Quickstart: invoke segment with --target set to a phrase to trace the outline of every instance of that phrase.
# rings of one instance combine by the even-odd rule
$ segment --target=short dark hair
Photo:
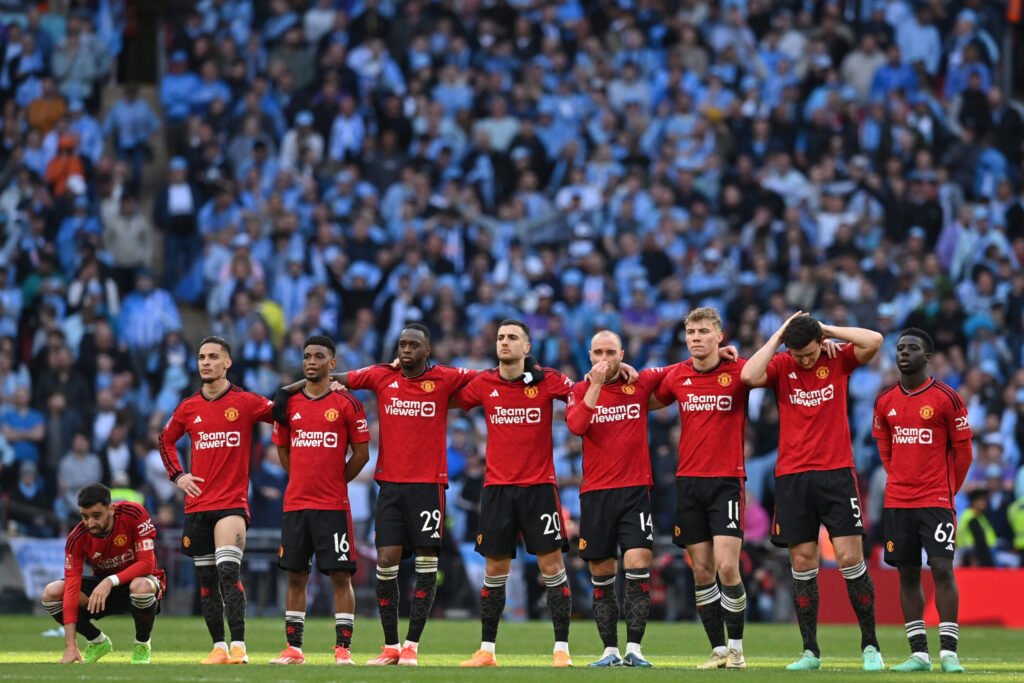
[[[898,340],[907,337],[915,337],[922,340],[926,353],[932,353],[934,349],[934,342],[927,332],[919,328],[910,327],[904,330],[899,335]]]
[[[527,324],[519,320],[513,319],[504,319],[498,323],[498,327],[509,326],[516,326],[522,329],[526,335],[527,339],[530,339],[530,330]]]
[[[409,330],[413,330],[418,331],[422,333],[426,339],[428,343],[431,341],[431,337],[429,329],[425,325],[418,323],[413,322],[408,324],[404,325],[401,331]]]
[[[336,347],[334,342],[328,337],[324,335],[313,335],[306,339],[303,345],[303,349],[313,345],[325,347],[331,352],[332,358],[336,353]]]
[[[820,323],[815,319],[809,316],[801,316],[791,321],[787,326],[782,336],[783,343],[791,350],[797,350],[802,349],[812,342],[816,341],[820,342],[823,337],[823,333]]]
[[[80,508],[90,508],[97,504],[102,504],[108,507],[111,503],[111,490],[101,483],[95,483],[86,486],[80,490],[77,499],[78,504]]]
[[[211,343],[219,345],[223,348],[228,357],[232,357],[232,352],[230,343],[225,338],[215,335],[211,335],[204,338],[200,341],[199,348],[206,344]]]

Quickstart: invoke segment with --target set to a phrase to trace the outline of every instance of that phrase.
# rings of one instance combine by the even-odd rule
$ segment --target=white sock
[[[398,650],[400,650],[400,643],[388,644],[386,642],[385,647],[388,648]]]
[[[626,654],[631,654],[642,655],[641,648],[641,644],[637,643],[628,642],[626,648]]]
[[[930,657],[928,652],[912,652],[912,656],[917,658],[926,663],[930,663]]]
[[[144,641],[140,641],[136,639],[135,642],[136,645],[149,645],[151,641],[151,640]]]
[[[568,654],[569,650],[568,643],[564,641],[556,641],[554,645],[553,652],[560,652],[558,651],[564,652]]]
[[[723,656],[727,655],[727,648],[724,646],[718,646],[713,649],[713,653]]]
[[[730,638],[728,641],[728,649],[735,650],[742,653],[743,649],[743,643],[742,639],[735,640]]]
[[[945,650],[941,650],[940,653],[940,659],[950,655],[955,656],[958,654],[954,651]]]
[[[219,648],[226,652],[228,652],[229,649],[227,643],[223,641],[219,641],[214,643],[214,648]]]
[[[491,642],[483,641],[481,643],[480,650],[487,652],[491,654],[495,654],[495,643]]]
[[[94,639],[88,641],[92,644],[98,644],[103,642],[107,639],[106,635],[101,631],[98,636]]]
[[[418,643],[408,640],[404,641],[403,648],[411,648],[414,652],[418,652]]]
[[[621,659],[621,654],[618,647],[606,647],[603,654],[603,657],[611,656],[620,657]]]
[[[231,641],[231,647],[233,648],[238,647],[243,649],[244,650],[245,649],[245,645],[244,641]]]

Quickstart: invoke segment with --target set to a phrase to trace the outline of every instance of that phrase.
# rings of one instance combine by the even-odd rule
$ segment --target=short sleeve
[[[460,408],[467,411],[481,404],[481,399],[480,388],[483,375],[478,375],[460,390],[456,393],[455,398]]]
[[[381,369],[377,366],[369,366],[347,372],[347,383],[349,388],[355,390],[370,389],[374,389],[380,374]]]
[[[357,400],[353,399],[350,404],[348,426],[348,440],[350,444],[355,444],[366,443],[370,440],[370,436],[365,411],[362,404]]]
[[[972,441],[972,430],[969,423],[967,410],[964,402],[958,393],[954,390],[950,390],[953,395],[949,397],[947,412],[947,427],[950,440],[954,442]]]
[[[677,400],[672,388],[675,377],[677,364],[666,368],[662,368],[657,378],[657,383],[654,385],[652,393],[655,399],[663,405],[668,406]]]
[[[887,442],[891,439],[891,435],[888,423],[885,418],[885,407],[886,403],[884,394],[875,401],[873,413],[872,426],[872,436],[877,440]]]
[[[845,374],[850,374],[855,370],[862,365],[857,358],[855,352],[855,348],[853,344],[847,343],[840,350],[838,358]]]
[[[549,369],[545,369],[544,383],[552,398],[567,401],[574,384],[567,376],[557,371]]]
[[[784,364],[788,355],[787,351],[774,354],[768,364],[766,370],[767,385],[777,389],[779,376],[782,369],[782,364]]]

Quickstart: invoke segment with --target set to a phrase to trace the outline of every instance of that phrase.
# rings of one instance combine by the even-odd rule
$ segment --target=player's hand
[[[822,352],[826,354],[828,358],[832,359],[836,358],[839,352],[840,352],[844,345],[829,339],[825,339],[821,344]]]
[[[726,360],[734,363],[739,357],[738,350],[734,345],[728,345],[719,349],[719,355],[720,359]]]
[[[63,664],[83,663],[83,658],[76,644],[66,649],[62,657],[57,663]]]
[[[627,363],[622,362],[620,366],[619,378],[623,379],[626,384],[633,384],[639,379],[639,373],[634,367]]]
[[[524,359],[524,382],[528,385],[538,385],[543,379],[545,374],[543,368],[534,356],[530,355]]]
[[[782,335],[785,331],[790,323],[794,320],[800,317],[810,315],[800,310],[792,315],[781,325],[776,334],[781,338]]]
[[[348,388],[340,382],[336,380],[332,380],[329,386],[329,391],[337,393],[347,392]]]
[[[400,359],[396,357],[390,364],[390,367],[397,370],[401,368],[401,364]]]
[[[275,394],[273,400],[272,416],[275,422],[286,425],[288,424],[288,403],[292,394],[282,387]]]
[[[105,607],[106,601],[113,587],[113,583],[107,579],[105,579],[99,582],[89,597],[87,608],[90,613],[96,614],[102,611]]]
[[[195,482],[204,482],[203,478],[196,477],[189,473],[186,473],[177,479],[176,483],[181,490],[184,491],[187,496],[198,497],[201,493],[201,489]]]
[[[598,361],[590,370],[586,377],[592,384],[602,384],[607,380],[607,376],[609,369],[609,365],[607,361]]]

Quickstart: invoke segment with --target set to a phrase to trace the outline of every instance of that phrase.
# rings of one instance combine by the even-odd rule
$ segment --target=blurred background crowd
[[[886,334],[885,350],[850,380],[852,442],[872,532],[879,530],[885,477],[870,432],[872,403],[881,388],[895,383],[894,334],[910,324],[928,330],[937,342],[931,372],[963,394],[975,434],[975,462],[961,498],[960,562],[1015,567],[1024,553],[1024,292],[1023,109],[1003,84],[1021,83],[1023,44],[1019,0],[592,0],[211,0],[166,4],[154,44],[159,76],[149,85],[129,77],[141,3],[130,0],[77,0],[45,4],[0,0],[0,485],[8,532],[53,537],[75,522],[77,488],[101,479],[123,497],[144,500],[166,528],[181,522],[181,493],[166,478],[155,444],[160,428],[180,399],[195,390],[195,342],[209,332],[225,336],[235,349],[231,380],[264,395],[300,375],[302,340],[317,332],[336,338],[343,370],[391,358],[401,325],[416,320],[431,328],[436,361],[469,368],[492,367],[495,320],[520,316],[531,326],[534,356],[576,379],[586,372],[589,335],[605,327],[623,334],[627,361],[642,368],[686,359],[681,320],[694,306],[716,305],[726,321],[726,339],[748,356],[797,308],[831,324],[870,327]],[[748,431],[747,580],[771,591],[772,575],[756,571],[767,556],[778,417],[772,396],[759,389],[751,396]],[[449,525],[454,542],[473,538],[484,467],[481,416],[451,414]],[[655,525],[671,530],[679,417],[672,407],[651,416]],[[253,455],[253,524],[276,529],[285,479],[265,431]],[[565,509],[578,516],[581,446],[556,418],[554,455]],[[367,474],[353,484],[353,515],[367,540],[375,489]]]

